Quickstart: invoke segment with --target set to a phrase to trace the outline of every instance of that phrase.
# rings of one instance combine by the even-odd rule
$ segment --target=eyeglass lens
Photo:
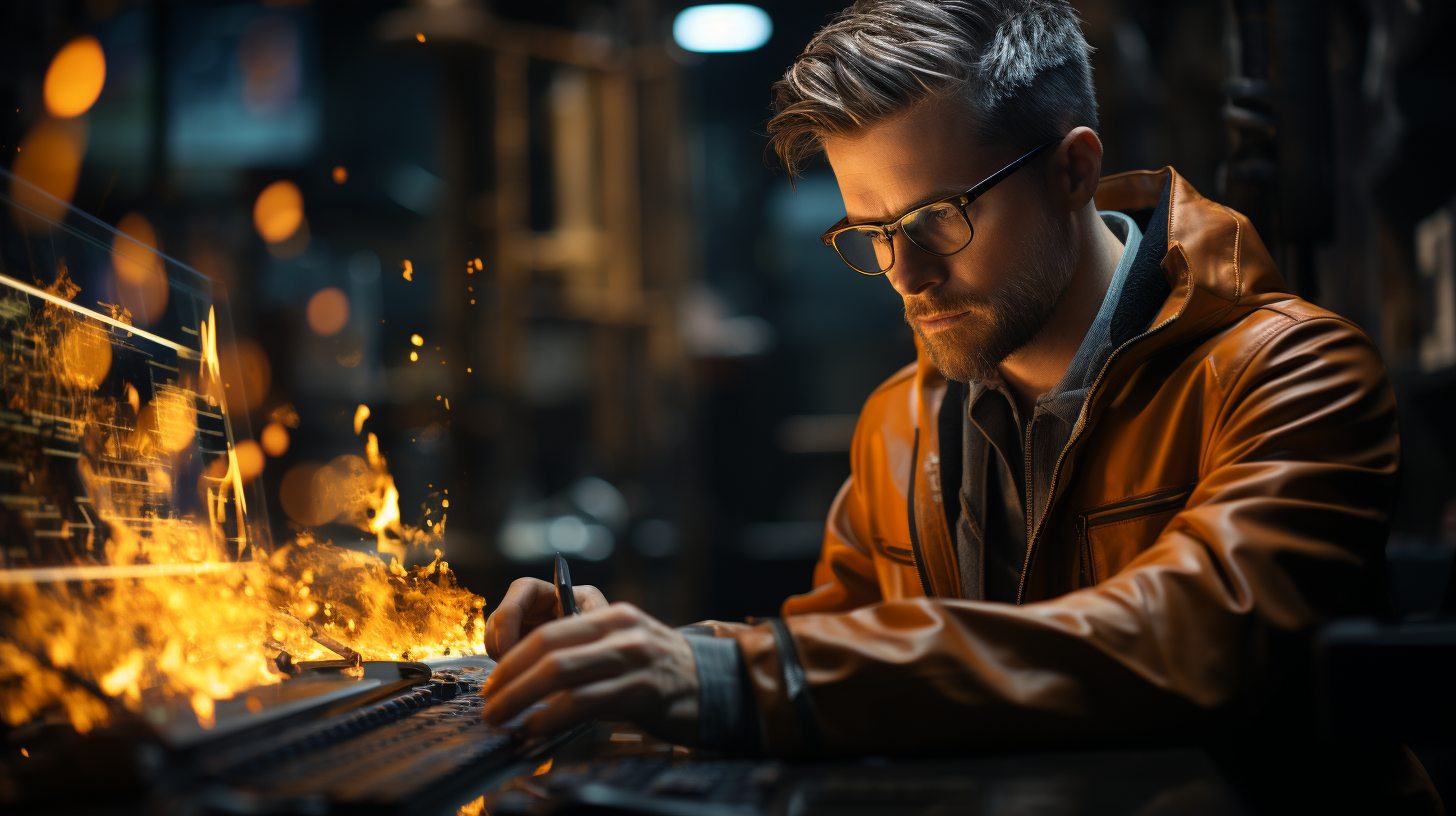
[[[893,262],[893,248],[881,230],[868,228],[847,230],[834,236],[834,246],[844,261],[854,269],[864,274],[878,274],[888,270]]]
[[[898,224],[909,239],[922,249],[936,255],[945,256],[956,253],[969,244],[973,233],[969,222],[955,203],[939,202],[916,210],[906,215]],[[835,249],[850,266],[865,274],[878,274],[886,271],[893,265],[894,255],[891,243],[879,228],[860,228],[841,232],[834,236]]]

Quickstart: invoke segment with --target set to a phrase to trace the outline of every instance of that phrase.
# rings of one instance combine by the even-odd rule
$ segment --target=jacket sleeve
[[[838,611],[858,595],[862,573],[852,543],[827,548],[818,575],[839,584],[826,591],[828,611],[785,619],[792,642],[785,648],[765,625],[735,633],[761,710],[766,745],[772,753],[799,754],[818,745],[833,752],[901,752],[1149,737],[1209,730],[1269,693],[1297,639],[1353,602],[1363,583],[1363,566],[1384,544],[1399,455],[1394,399],[1378,356],[1364,335],[1342,321],[1320,318],[1287,325],[1251,353],[1250,362],[1232,376],[1204,444],[1200,480],[1187,505],[1139,558],[1101,584],[1027,606],[919,598]],[[846,515],[842,493],[835,517]]]

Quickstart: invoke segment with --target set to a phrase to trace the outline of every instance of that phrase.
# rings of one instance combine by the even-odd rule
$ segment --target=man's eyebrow
[[[890,216],[882,218],[859,218],[847,212],[847,224],[884,224],[896,219],[913,210],[931,203],[938,201],[966,192],[970,187],[950,187],[930,194]]]

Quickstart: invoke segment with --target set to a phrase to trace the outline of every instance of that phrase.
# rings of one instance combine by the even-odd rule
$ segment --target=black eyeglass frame
[[[893,237],[896,232],[902,230],[901,223],[923,210],[948,202],[953,202],[965,221],[970,234],[965,243],[953,251],[941,253],[924,247],[907,232],[906,236],[917,248],[939,257],[948,257],[961,251],[973,240],[975,231],[965,208],[1049,148],[1060,143],[1066,137],[1058,137],[1044,143],[1012,162],[966,191],[950,195],[916,207],[890,222],[884,223],[872,222],[849,224],[847,215],[821,235],[821,242],[834,249],[837,255],[852,269],[864,275],[874,276],[884,274],[893,268],[895,261]],[[835,237],[841,233],[852,230],[863,230],[867,228],[878,228],[883,234],[891,254],[889,266],[873,273],[861,270],[848,260],[835,244]]]

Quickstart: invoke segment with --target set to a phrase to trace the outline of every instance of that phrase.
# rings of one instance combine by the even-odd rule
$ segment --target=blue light
[[[682,49],[695,52],[730,52],[751,51],[764,45],[772,34],[773,27],[771,17],[762,9],[748,4],[715,4],[689,7],[678,14],[673,23],[673,38]]]

